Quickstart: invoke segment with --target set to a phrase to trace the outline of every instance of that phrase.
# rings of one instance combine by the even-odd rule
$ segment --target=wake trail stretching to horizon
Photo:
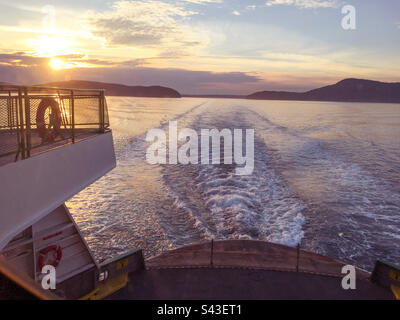
[[[400,259],[399,241],[400,219],[400,191],[396,181],[400,177],[399,150],[400,119],[397,105],[280,101],[252,101],[228,99],[202,99],[186,98],[178,99],[110,98],[108,102],[117,158],[117,168],[70,200],[67,204],[91,247],[99,259],[106,259],[136,246],[144,249],[145,256],[153,256],[168,249],[210,239],[258,239],[294,246],[299,244],[304,248],[371,270],[376,258],[394,262]],[[178,129],[191,128],[198,132],[202,129],[255,129],[254,172],[247,176],[234,175],[236,165],[176,164],[151,165],[146,162],[146,150],[149,145],[145,140],[146,132],[156,127],[167,131],[170,120],[177,121]]]

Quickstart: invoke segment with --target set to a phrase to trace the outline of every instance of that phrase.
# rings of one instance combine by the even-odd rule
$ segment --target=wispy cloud
[[[193,33],[183,27],[181,22],[197,12],[188,10],[183,6],[179,4],[174,4],[153,0],[151,1],[119,1],[114,3],[111,10],[102,13],[92,12],[87,13],[85,19],[90,31],[96,36],[104,39],[107,46],[159,46],[165,44],[169,46],[195,45]]]
[[[15,66],[39,66],[44,65],[48,63],[48,59],[47,58],[39,57],[35,57],[23,52],[16,52],[14,53],[9,53],[11,54],[6,53],[0,54],[0,65]]]
[[[101,67],[137,67],[147,65],[147,59],[139,59],[111,60],[88,58],[88,56],[84,54],[71,54],[59,55],[48,57],[33,56],[28,52],[15,52],[13,53],[6,53],[0,54],[0,66],[21,67],[35,67],[48,68],[49,62],[53,59],[59,59],[69,65],[82,68]]]
[[[299,8],[330,8],[337,7],[338,5],[338,1],[336,0],[268,0],[266,3],[267,6],[284,5],[293,5]]]
[[[130,85],[162,85],[175,88],[182,93],[204,94],[205,93],[228,93],[232,92],[232,86],[237,87],[240,92],[246,94],[253,91],[246,89],[246,86],[258,86],[262,80],[258,76],[242,72],[223,72],[197,71],[181,69],[166,69],[143,67],[135,67],[127,68],[123,66],[115,67],[81,68],[66,69],[54,71],[44,64],[43,66],[34,65],[24,66],[12,66],[0,63],[0,81],[3,81],[16,84],[37,84],[54,81],[77,79],[119,83]]]
[[[183,1],[197,4],[202,4],[217,3],[221,3],[224,1],[222,0],[185,0]]]

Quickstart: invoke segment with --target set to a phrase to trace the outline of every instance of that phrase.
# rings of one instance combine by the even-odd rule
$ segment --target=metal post
[[[31,143],[31,130],[30,111],[30,102],[27,88],[25,86],[24,90],[25,100],[25,111],[26,127],[26,131],[27,157],[30,157]]]
[[[75,123],[74,100],[74,92],[75,91],[71,90],[71,121],[72,139],[72,143],[75,143]]]
[[[11,106],[10,91],[9,94],[7,101],[6,99],[7,105],[7,119],[8,127],[11,131],[12,130],[12,126],[11,122],[12,112]]]
[[[21,89],[18,89],[19,115],[20,133],[19,150],[21,153],[22,159],[25,159],[25,140],[24,129],[24,125],[23,106],[22,108],[23,101],[22,96]]]
[[[102,131],[104,134],[105,130],[105,95],[104,91],[101,92],[102,98]]]
[[[210,267],[213,268],[214,266],[213,261],[214,245],[214,239],[211,239],[211,245],[210,260]]]
[[[19,154],[21,151],[21,142],[20,137],[21,137],[20,133],[19,122],[19,116],[18,101],[18,97],[13,98],[13,105],[15,102],[15,123],[17,138],[17,143],[18,147],[14,162],[15,161],[17,161],[19,156]]]
[[[14,105],[13,98],[11,94],[11,91],[9,91],[9,96],[8,100],[9,98],[10,110],[10,125],[11,131],[13,130],[15,125],[14,120]]]
[[[62,122],[64,125],[64,129],[67,129],[68,120],[67,118],[66,109],[64,104],[62,95],[61,95],[59,90],[58,89],[57,93],[59,101],[59,106],[61,114],[61,118]]]
[[[100,128],[100,132],[103,133],[104,133],[105,130],[103,129],[105,128],[104,121],[104,101],[105,97],[104,95],[104,91],[101,91],[100,94],[99,114]]]

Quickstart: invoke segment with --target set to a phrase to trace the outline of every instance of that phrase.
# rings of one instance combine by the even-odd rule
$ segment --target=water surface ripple
[[[189,98],[175,99],[121,98],[107,98],[117,158],[117,168],[67,202],[68,207],[82,230],[89,245],[100,260],[112,257],[134,247],[144,248],[145,256],[152,256],[172,248],[208,239],[261,239],[294,246],[298,243],[303,247],[371,270],[376,259],[400,264],[400,105],[323,102],[255,101],[227,99],[197,99]],[[168,130],[168,120],[176,120],[180,129],[187,127],[197,130],[204,128],[255,129],[255,166],[253,174],[248,176],[235,176],[235,165],[149,165],[145,159],[146,148],[145,135],[149,129],[160,128]]]

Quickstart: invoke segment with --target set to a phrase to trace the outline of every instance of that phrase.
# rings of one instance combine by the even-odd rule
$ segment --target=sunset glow
[[[264,89],[301,91],[332,83],[348,77],[365,78],[384,81],[400,81],[400,41],[394,41],[400,37],[400,1],[389,0],[382,6],[376,5],[374,0],[354,1],[358,22],[356,30],[344,30],[341,25],[343,15],[341,11],[343,4],[340,0],[267,1],[263,0],[245,1],[209,0],[183,1],[152,0],[120,1],[77,1],[68,2],[56,0],[50,4],[21,0],[16,4],[0,0],[0,32],[2,58],[0,65],[15,66],[13,70],[2,72],[2,81],[24,74],[36,83],[51,80],[76,79],[99,80],[131,84],[171,86],[183,93],[233,93],[242,94]],[[50,80],[48,74],[31,69],[37,67],[57,70]],[[371,37],[380,41],[370,41]]]
[[[60,69],[68,69],[73,67],[73,65],[66,63],[60,59],[54,58],[50,60],[50,63],[49,63],[52,68],[57,70]]]
[[[74,51],[70,47],[69,41],[67,38],[55,37],[51,37],[43,35],[36,38],[31,38],[27,40],[27,43],[33,53],[38,56],[43,57],[52,57],[60,55],[65,55],[70,54]]]

